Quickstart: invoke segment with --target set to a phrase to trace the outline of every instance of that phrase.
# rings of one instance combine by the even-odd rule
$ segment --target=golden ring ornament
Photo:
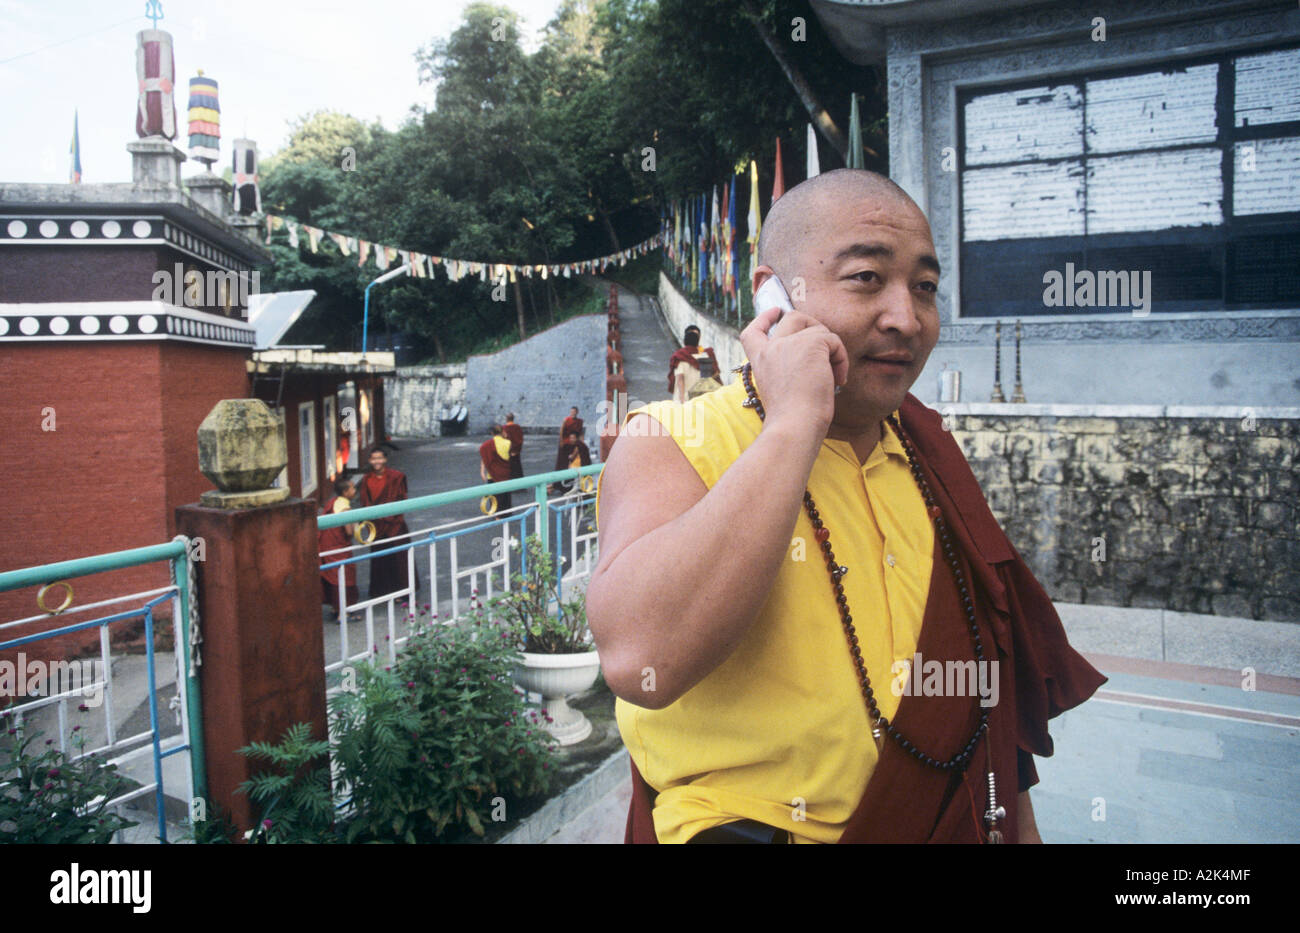
[[[40,609],[48,614],[53,615],[61,613],[73,603],[73,589],[70,583],[66,581],[56,581],[42,585],[37,595],[37,602]],[[45,602],[45,596],[51,587],[64,587],[66,591],[65,600],[56,608],[49,608]]]
[[[589,475],[582,477],[579,483],[579,489],[584,493],[590,493],[594,491],[596,487],[596,481]]]
[[[494,495],[483,496],[480,502],[480,507],[482,514],[489,515],[495,514],[498,508],[498,501]]]
[[[369,520],[363,520],[357,527],[354,533],[356,538],[360,543],[368,545],[372,543],[377,537],[377,529],[373,522]],[[364,536],[367,529],[369,533],[368,537]]]

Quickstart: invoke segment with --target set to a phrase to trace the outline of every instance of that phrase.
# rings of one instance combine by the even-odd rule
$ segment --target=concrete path
[[[1272,681],[1268,692],[1186,680],[1187,666],[1100,656],[1089,658],[1110,680],[1092,700],[1052,721],[1053,757],[1035,759],[1041,781],[1030,792],[1040,833],[1046,843],[1300,843],[1300,680]],[[621,843],[631,791],[630,779],[625,779],[547,841],[553,843]],[[1201,681],[1236,674],[1203,668]]]
[[[619,296],[620,328],[624,361],[624,373],[628,382],[629,410],[642,404],[670,398],[667,388],[668,360],[680,344],[680,334],[673,339],[667,334],[662,317],[654,307],[652,297],[636,295],[621,288]]]

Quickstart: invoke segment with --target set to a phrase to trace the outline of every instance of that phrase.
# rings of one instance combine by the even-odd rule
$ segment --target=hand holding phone
[[[755,294],[754,299],[754,306],[756,315],[772,308],[780,309],[780,314],[765,333],[770,338],[772,332],[784,317],[786,313],[793,313],[795,309],[790,298],[779,277],[774,274],[766,279]],[[839,394],[842,390],[842,386],[836,385],[834,389],[834,394]]]
[[[756,315],[771,308],[780,308],[781,314],[766,333],[769,337],[772,331],[786,314],[795,311],[788,294],[779,278],[774,274],[767,278],[754,295],[754,306]]]

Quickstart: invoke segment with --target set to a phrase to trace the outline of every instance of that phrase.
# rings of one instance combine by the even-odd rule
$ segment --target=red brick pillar
[[[178,533],[204,539],[205,560],[197,565],[202,644],[200,675],[209,791],[212,801],[228,812],[241,833],[252,826],[255,814],[247,795],[234,793],[239,784],[267,766],[235,752],[253,741],[278,742],[289,725],[310,721],[314,738],[327,738],[323,631],[320,609],[319,559],[315,503],[293,498],[275,504],[245,509],[223,509],[192,505],[176,509]]]

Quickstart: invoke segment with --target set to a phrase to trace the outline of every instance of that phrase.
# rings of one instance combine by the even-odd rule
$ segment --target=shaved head
[[[773,204],[762,226],[757,246],[757,265],[768,265],[782,279],[788,281],[802,269],[802,249],[810,241],[815,239],[822,227],[826,210],[832,205],[840,205],[850,200],[868,196],[925,218],[919,208],[900,186],[884,175],[864,170],[838,169],[815,176],[793,187]]]

